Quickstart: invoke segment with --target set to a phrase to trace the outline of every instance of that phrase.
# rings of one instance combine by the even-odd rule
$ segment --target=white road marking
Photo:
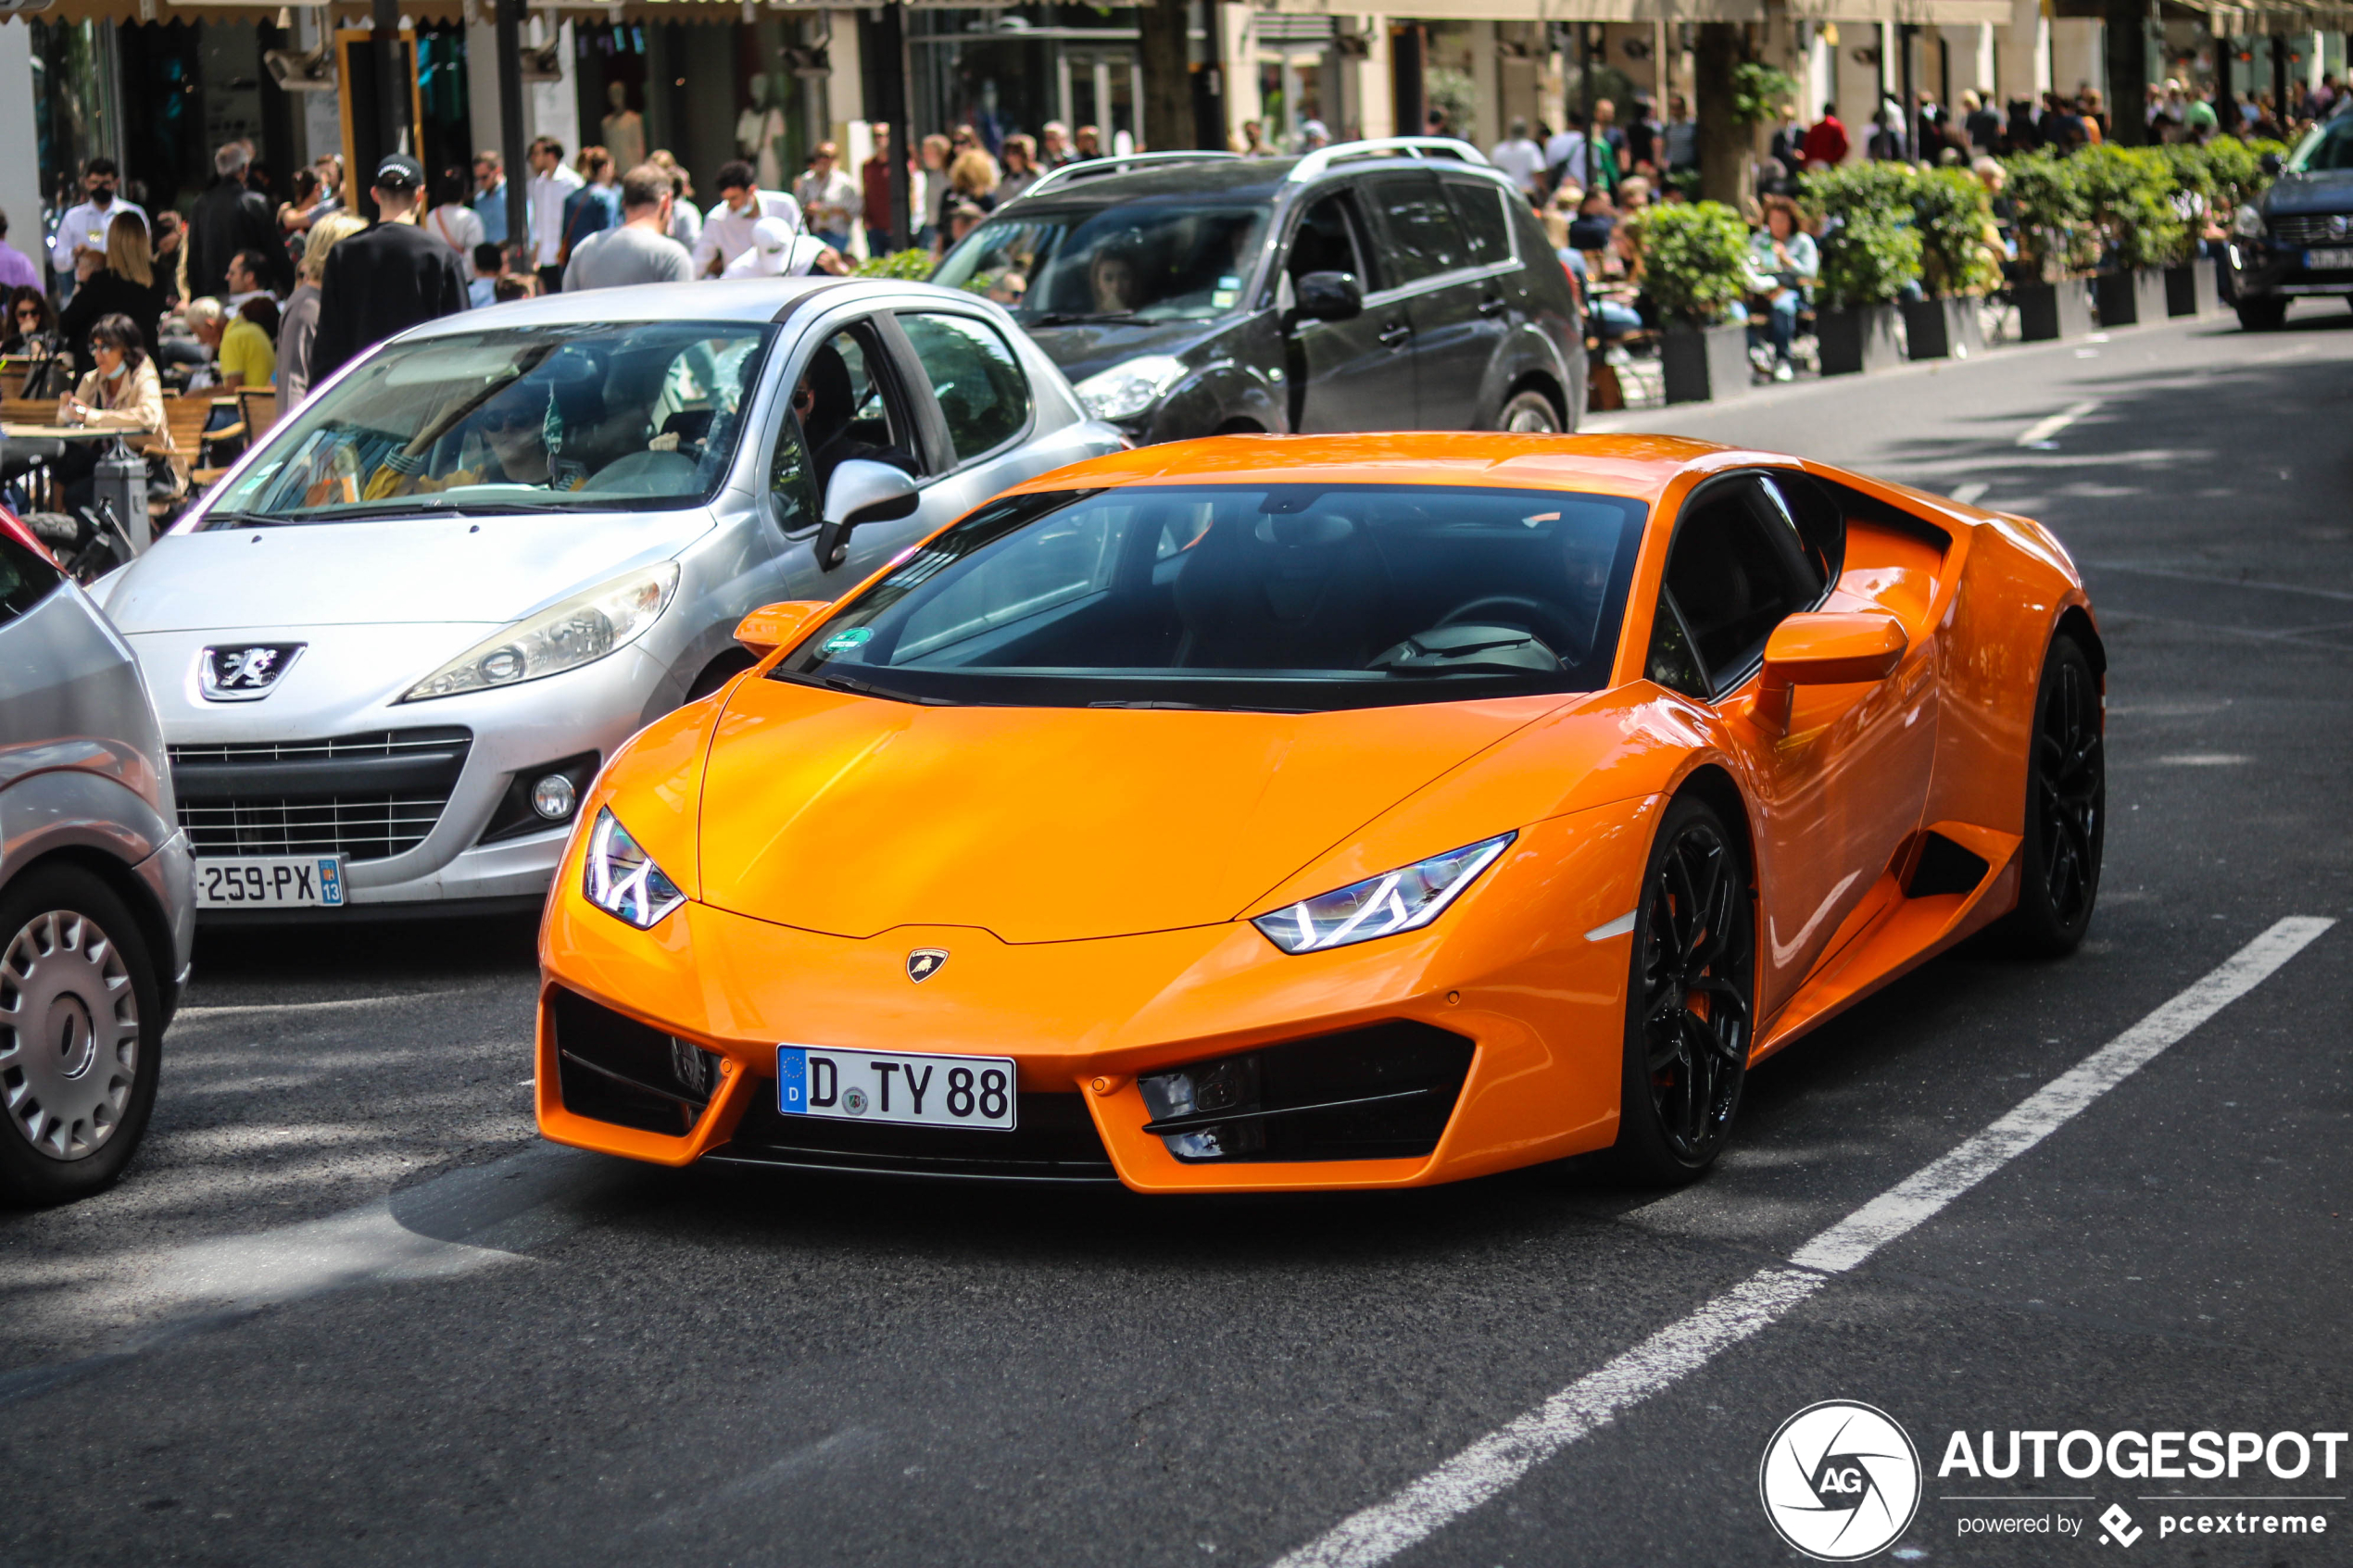
[[[1629,910],[1623,915],[1584,933],[1584,939],[1590,943],[1603,941],[1630,933],[1634,928],[1638,910]]]
[[[182,1007],[173,1014],[175,1020],[196,1017],[217,1017],[247,1014],[346,1009],[397,1004],[463,994],[458,988],[374,997],[356,997],[269,1004],[244,1004]]]
[[[2031,447],[2050,440],[2058,433],[2099,407],[2097,400],[2085,400],[2035,422],[2016,437],[2016,445],[2022,447]]]
[[[1536,1465],[1609,1423],[1616,1415],[1706,1365],[1718,1352],[1759,1333],[1818,1291],[1833,1274],[1852,1270],[1881,1248],[1906,1235],[2061,1126],[2173,1044],[2274,972],[2335,922],[2324,917],[2284,918],[2205,976],[1975,1135],[1815,1236],[1784,1264],[1767,1267],[1408,1485],[1279,1560],[1275,1568],[1375,1568],[1506,1490]]]
[[[1990,488],[1990,483],[1981,481],[1972,481],[1957,486],[1951,492],[1951,498],[1964,505],[1974,505]]]
[[[2124,572],[2238,589],[2249,589],[2321,597],[2340,601],[2353,601],[2353,592],[2217,576],[2212,574],[2114,562],[2091,562],[2086,564],[2097,571]]]
[[[2251,759],[2245,755],[2216,753],[2183,753],[2162,756],[2155,759],[2158,765],[2189,767],[2218,767],[2245,765]]]

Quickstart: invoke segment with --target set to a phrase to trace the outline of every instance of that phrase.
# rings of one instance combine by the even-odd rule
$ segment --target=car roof
[[[1068,466],[1017,488],[1026,492],[1176,483],[1456,484],[1579,490],[1656,502],[1677,477],[1697,466],[1713,470],[1732,461],[1794,464],[1795,460],[1681,437],[1648,434],[1553,435],[1432,432],[1324,436],[1226,436],[1149,446]]]
[[[557,294],[461,312],[409,330],[402,337],[410,339],[506,327],[698,320],[756,323],[774,320],[807,296],[824,293],[827,306],[852,303],[862,295],[897,298],[930,294],[969,304],[975,297],[967,292],[895,279],[837,279],[829,277],[711,280],[683,283],[647,284]]]
[[[1393,157],[1353,150],[1355,144],[1344,144],[1317,155],[1241,158],[1211,158],[1144,166],[1048,184],[1034,194],[1027,193],[999,207],[996,212],[1064,206],[1088,207],[1153,199],[1272,201],[1287,188],[1307,189],[1312,181],[1344,171],[1348,178],[1396,169],[1504,177],[1484,163],[1454,158],[1428,159],[1401,150]],[[1291,181],[1292,171],[1313,157],[1316,165],[1298,182]],[[1344,162],[1334,164],[1327,156],[1335,149],[1349,154]]]

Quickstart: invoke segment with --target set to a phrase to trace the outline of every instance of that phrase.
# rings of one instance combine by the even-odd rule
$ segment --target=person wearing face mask
[[[92,327],[86,345],[87,358],[97,367],[83,377],[77,390],[59,399],[60,424],[151,433],[160,441],[162,451],[172,450],[159,382],[152,358],[145,353],[138,327],[125,315],[102,316]],[[106,443],[71,442],[54,470],[63,485],[67,511],[92,503],[94,470]]]
[[[52,248],[52,263],[62,281],[75,278],[78,260],[83,251],[91,253],[102,262],[106,252],[107,229],[114,216],[124,211],[146,220],[143,208],[116,195],[120,174],[113,159],[101,157],[89,159],[83,174],[84,201],[68,209],[57,228]]]

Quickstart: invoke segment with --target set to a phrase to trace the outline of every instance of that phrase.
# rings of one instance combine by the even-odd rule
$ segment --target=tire
[[[1739,1109],[1753,1037],[1755,954],[1754,897],[1739,841],[1706,803],[1686,795],[1669,805],[1652,845],[1636,913],[1627,1005],[1619,1129],[1612,1160],[1622,1175],[1642,1185],[1680,1185],[1702,1175],[1722,1150]]]
[[[2034,957],[2057,957],[2071,952],[2084,937],[2096,904],[2105,826],[2104,722],[2098,681],[2086,653],[2073,638],[2061,633],[2051,645],[2039,684],[2028,765],[2019,903],[1997,927],[2018,951]]]
[[[142,931],[122,900],[87,870],[56,863],[36,867],[0,895],[0,1202],[29,1208],[87,1198],[115,1183],[135,1152],[149,1122],[161,1060],[162,987]]]
[[[1496,429],[1501,432],[1519,433],[1560,433],[1562,429],[1560,416],[1551,400],[1541,392],[1527,389],[1512,396],[1499,412]]]
[[[2289,302],[2279,298],[2241,299],[2234,307],[2243,330],[2250,332],[2265,332],[2277,330],[2284,324]]]

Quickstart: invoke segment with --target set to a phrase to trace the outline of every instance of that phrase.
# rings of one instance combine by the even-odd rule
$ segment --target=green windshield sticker
[[[865,644],[874,634],[871,627],[857,627],[844,630],[829,637],[823,646],[822,651],[827,654],[849,652]]]

